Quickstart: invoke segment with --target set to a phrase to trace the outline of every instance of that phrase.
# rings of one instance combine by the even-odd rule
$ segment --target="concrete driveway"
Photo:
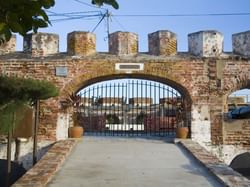
[[[194,187],[223,186],[218,182],[196,161],[187,153],[183,149],[176,145],[168,142],[163,139],[124,138],[114,137],[99,137],[85,136],[81,142],[76,147],[66,161],[62,168],[48,185],[50,187],[134,187]]]

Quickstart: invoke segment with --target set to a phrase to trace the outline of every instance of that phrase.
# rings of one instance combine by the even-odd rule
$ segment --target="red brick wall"
[[[58,54],[53,56],[41,58],[32,58],[28,55],[19,53],[0,56],[0,72],[9,76],[30,77],[38,79],[45,79],[53,82],[60,90],[60,95],[56,98],[50,99],[47,101],[42,102],[41,109],[39,134],[42,139],[56,139],[57,113],[68,112],[61,108],[60,101],[64,100],[70,93],[79,91],[83,87],[102,80],[118,78],[141,78],[159,81],[167,84],[175,88],[186,97],[188,105],[187,111],[191,113],[191,107],[207,105],[210,109],[210,116],[202,118],[202,112],[198,117],[202,125],[203,121],[211,121],[211,138],[213,143],[221,143],[223,138],[223,130],[222,116],[224,112],[225,104],[225,97],[234,91],[249,85],[250,68],[250,64],[249,60],[241,59],[232,57],[218,58],[197,58],[186,55],[177,55],[172,57],[162,56],[152,56],[140,54],[135,57],[131,56],[126,57],[118,57],[114,55],[106,54],[96,54],[91,56],[75,58],[64,54]],[[144,70],[140,71],[136,71],[129,74],[115,70],[115,63],[127,63],[125,62],[136,63],[144,63]],[[67,77],[61,77],[55,76],[55,68],[61,66],[67,67],[68,71]],[[194,116],[192,115],[190,120],[193,124]]]

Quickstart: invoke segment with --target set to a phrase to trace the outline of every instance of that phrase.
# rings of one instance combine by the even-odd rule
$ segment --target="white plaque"
[[[55,71],[56,75],[56,76],[60,76],[65,77],[68,75],[68,71],[67,67],[56,67],[56,73]]]
[[[115,70],[121,71],[125,71],[127,73],[131,73],[133,71],[143,71],[144,69],[144,64],[142,63],[116,63],[115,66]]]

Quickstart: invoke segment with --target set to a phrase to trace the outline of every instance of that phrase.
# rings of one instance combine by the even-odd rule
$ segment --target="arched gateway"
[[[168,136],[175,136],[176,127],[190,127],[190,99],[188,94],[182,89],[175,84],[169,85],[168,80],[157,77],[134,74],[129,76],[120,74],[115,76],[106,77],[102,77],[101,82],[97,82],[88,86],[84,86],[82,90],[77,93],[81,98],[76,108],[80,123],[84,128],[85,132],[93,134],[112,135],[128,135],[141,136],[145,135]],[[157,82],[151,80],[157,80]]]
[[[69,95],[77,93],[82,89],[102,81],[118,79],[142,79],[150,82],[134,84],[136,89],[144,89],[146,93],[138,98],[132,95],[118,105],[123,104],[122,108],[128,113],[131,108],[125,108],[129,106],[138,112],[130,124],[137,122],[143,128],[160,131],[160,127],[151,128],[146,121],[150,116],[148,110],[159,107],[154,111],[155,117],[155,123],[162,125],[160,121],[160,113],[168,113],[164,121],[170,121],[170,107],[176,112],[177,105],[170,106],[171,101],[177,100],[180,96],[184,109],[184,124],[190,127],[191,133],[191,138],[205,146],[216,145],[237,145],[246,150],[250,145],[250,134],[245,123],[240,128],[232,127],[232,123],[227,125],[224,118],[227,111],[227,96],[236,90],[249,86],[250,75],[249,48],[250,40],[249,31],[233,35],[233,53],[223,53],[223,35],[216,31],[202,31],[194,33],[188,35],[189,53],[177,53],[177,41],[175,33],[165,30],[148,34],[149,48],[149,53],[138,53],[138,39],[137,34],[126,32],[115,32],[109,36],[109,53],[96,53],[95,46],[95,35],[87,32],[73,32],[68,34],[68,44],[67,53],[58,53],[58,36],[54,34],[40,33],[27,35],[24,40],[24,52],[15,52],[15,36],[8,43],[0,47],[0,71],[2,75],[25,77],[30,77],[38,79],[46,79],[54,83],[60,90],[59,97],[41,102],[39,136],[41,140],[46,139],[55,140],[67,138],[69,126],[72,122],[71,118],[72,110],[66,106]],[[97,109],[97,113],[104,114],[105,94],[94,93],[90,98],[94,97],[92,110]],[[106,111],[106,115],[104,128],[110,129],[114,128],[119,129],[119,125],[127,119],[116,116],[119,120],[117,125],[113,122],[106,123],[107,117],[110,113]],[[148,97],[152,92],[151,81],[156,81],[155,86],[160,88],[160,95],[155,98]],[[162,128],[169,130],[172,124],[168,123]],[[139,128],[132,125],[130,129],[139,131]],[[168,96],[171,89],[175,90],[173,94]],[[146,107],[140,107],[144,101]],[[87,108],[83,104],[83,110]],[[140,115],[144,117],[142,122]],[[118,94],[113,96],[119,98]],[[139,86],[144,84],[148,86]],[[137,94],[140,92],[132,92]]]
[[[190,127],[191,121],[191,99],[189,93],[185,87],[180,84],[180,80],[171,80],[165,69],[171,66],[164,66],[165,63],[151,64],[141,63],[134,60],[134,57],[122,57],[130,62],[124,63],[95,63],[89,64],[88,69],[83,69],[89,74],[81,73],[68,83],[62,92],[66,100],[71,93],[81,95],[81,104],[77,111],[81,113],[80,118],[81,124],[87,132],[101,133],[107,135],[162,135],[169,135],[174,136],[176,127],[181,126]],[[126,69],[118,69],[125,64],[127,66],[138,66],[139,70],[128,69],[132,67],[126,67]],[[117,117],[119,120],[110,124],[112,117]],[[138,118],[143,115],[143,121],[138,122]],[[111,82],[101,83],[106,80]],[[100,69],[99,72],[95,70]],[[178,114],[178,120],[176,118]]]

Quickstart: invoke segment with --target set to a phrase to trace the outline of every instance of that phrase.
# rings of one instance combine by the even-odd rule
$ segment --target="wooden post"
[[[11,148],[13,128],[12,128],[8,130],[8,136],[7,151],[7,172],[6,183],[6,187],[9,187],[10,186],[11,170]],[[15,113],[13,113],[13,126],[15,126]]]
[[[40,103],[38,99],[35,103],[35,116],[34,131],[33,150],[33,165],[35,165],[37,161],[37,135],[38,131],[39,119],[39,113]]]
[[[7,152],[7,173],[6,182],[6,186],[9,187],[10,185],[11,169],[11,145],[12,133],[10,130],[8,133],[8,137]]]
[[[14,160],[17,164],[18,163],[19,155],[20,155],[21,143],[20,139],[16,138],[15,139],[15,153]]]

